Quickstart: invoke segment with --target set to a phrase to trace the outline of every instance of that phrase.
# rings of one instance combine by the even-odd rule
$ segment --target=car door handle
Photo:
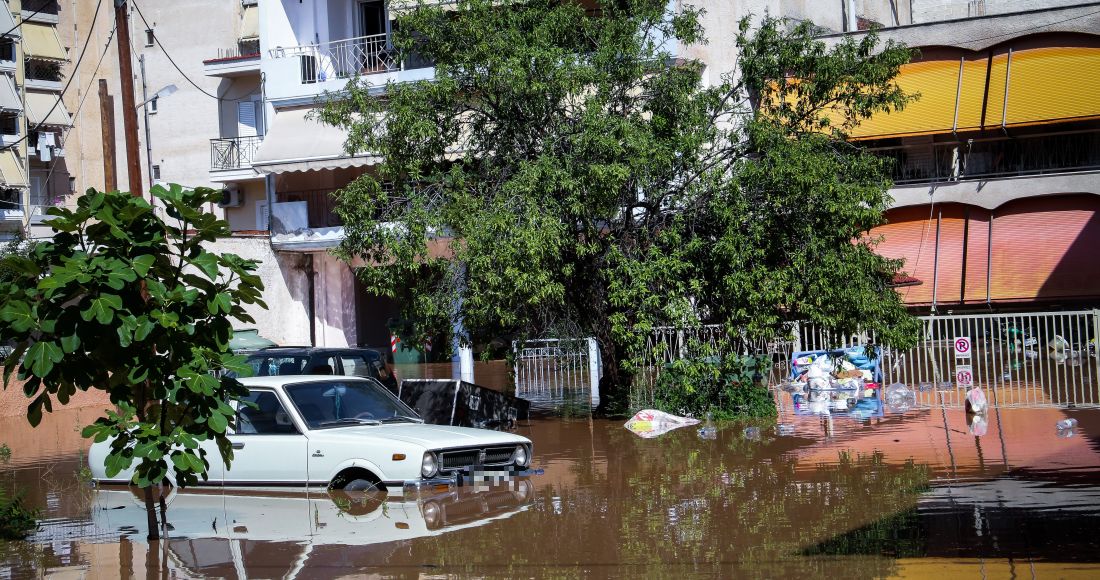
[[[232,448],[235,450],[239,450],[244,448],[245,447],[245,443],[241,442],[235,442],[233,443],[232,444]]]

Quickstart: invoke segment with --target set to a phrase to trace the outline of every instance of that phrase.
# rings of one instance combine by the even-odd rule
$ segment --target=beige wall
[[[239,208],[225,208],[225,216],[230,225],[231,230],[235,232],[255,230],[260,230],[259,223],[260,215],[257,213],[263,209],[257,205],[265,203],[267,199],[265,186],[263,180],[256,180],[235,183],[242,195],[243,204]]]

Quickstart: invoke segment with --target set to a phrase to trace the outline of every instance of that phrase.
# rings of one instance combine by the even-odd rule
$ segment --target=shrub
[[[27,508],[23,503],[23,494],[18,492],[9,496],[7,491],[0,487],[0,538],[7,539],[22,539],[37,527],[36,521],[38,514],[37,510]]]
[[[674,414],[701,417],[709,410],[717,420],[749,417],[770,417],[776,414],[775,403],[771,393],[761,382],[762,371],[769,363],[768,357],[728,355],[681,359],[666,366],[657,381],[653,398],[655,407]]]

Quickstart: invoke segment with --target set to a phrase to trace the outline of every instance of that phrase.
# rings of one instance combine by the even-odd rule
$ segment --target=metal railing
[[[965,371],[973,384],[989,389],[991,402],[1001,407],[1059,405],[1100,406],[1100,351],[1096,344],[1100,331],[1100,310],[1081,311],[931,316],[921,316],[922,331],[916,347],[902,350],[883,347],[880,364],[885,384],[902,383],[915,390],[917,406],[963,406],[966,389],[960,386],[958,373]],[[838,334],[815,324],[793,324],[790,336],[754,345],[733,347],[738,351],[772,355],[773,366],[769,382],[774,385],[790,377],[792,352],[836,349],[875,342],[871,333]],[[685,355],[690,344],[723,345],[724,330],[716,325],[690,329],[657,328],[648,339],[650,356],[649,369],[643,374],[641,388],[651,388],[664,365]],[[970,345],[968,357],[957,357],[955,342],[963,338]]]
[[[574,393],[587,393],[593,404],[598,404],[598,386],[600,371],[598,346],[594,338],[581,339],[543,339],[512,343],[515,357],[514,374],[516,396],[533,401],[546,401],[565,398]]]
[[[322,44],[308,45],[286,48],[279,47],[271,50],[271,57],[276,58],[299,58],[301,65],[301,83],[308,84],[337,79],[345,79],[353,76],[401,70],[401,64],[388,34],[381,34],[345,39]]]
[[[224,138],[211,139],[211,170],[231,170],[251,167],[252,161],[263,141],[263,136],[248,136],[244,137]]]
[[[890,148],[872,149],[874,153],[894,159],[893,179],[896,184],[959,181],[974,179],[996,178],[1100,170],[1100,130],[1082,132],[1009,138],[1005,137],[965,142],[935,143]]]
[[[241,59],[256,57],[260,55],[259,40],[240,40],[235,47],[217,49],[217,56],[203,62],[211,62],[220,60]]]

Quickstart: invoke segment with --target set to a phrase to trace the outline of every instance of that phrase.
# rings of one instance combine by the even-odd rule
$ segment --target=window
[[[291,419],[273,391],[252,391],[248,396],[243,398],[237,413],[236,434],[242,435],[299,434]]]
[[[384,364],[378,359],[370,360],[361,355],[345,354],[340,356],[343,370],[343,375],[377,379],[384,380],[388,378],[388,372]]]
[[[69,189],[70,193],[74,193],[77,191],[76,178],[75,176],[71,176],[68,178],[69,184]]]
[[[7,135],[18,135],[19,133],[18,114],[2,114],[0,117],[0,134]]]
[[[145,29],[145,47],[151,47],[155,45],[155,35],[153,29]]]
[[[159,164],[154,164],[152,167],[152,178],[155,180],[161,180],[161,168]]]
[[[15,61],[15,53],[14,44],[11,39],[0,40],[0,61]]]

